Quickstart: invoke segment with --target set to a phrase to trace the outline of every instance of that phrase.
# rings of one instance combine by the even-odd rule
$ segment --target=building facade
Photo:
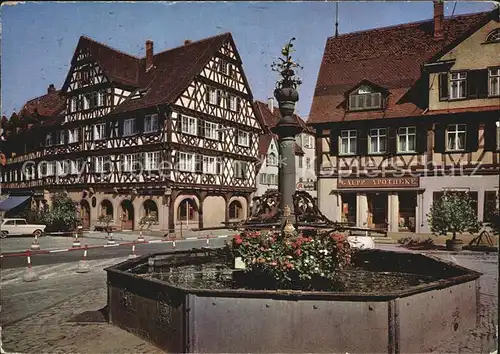
[[[6,165],[3,171],[3,191],[9,193],[29,192],[34,195],[33,204],[49,203],[51,192],[64,191],[79,204],[84,228],[92,228],[106,215],[110,216],[114,225],[123,230],[140,229],[143,216],[157,217],[152,229],[172,231],[180,227],[198,228],[222,226],[222,223],[246,218],[251,197],[255,190],[258,159],[258,145],[263,126],[254,113],[252,94],[242,68],[242,62],[230,32],[195,42],[187,41],[182,46],[154,54],[152,41],[147,41],[145,57],[139,58],[126,54],[86,37],[80,37],[63,87],[58,92],[52,85],[46,95],[28,102],[21,111],[18,122],[7,121]]]
[[[261,196],[269,189],[278,189],[278,166],[280,162],[285,163],[287,161],[281,161],[279,153],[279,145],[277,136],[269,130],[276,125],[280,118],[279,109],[274,106],[274,98],[269,98],[267,104],[260,101],[255,101],[255,109],[256,113],[264,123],[266,133],[261,136],[259,142],[259,148],[261,163],[257,178],[257,190],[254,196]],[[317,198],[316,183],[316,173],[314,165],[315,157],[314,131],[299,116],[295,115],[294,117],[304,131],[296,136],[295,154],[296,180],[297,190],[306,190],[313,198]]]
[[[442,3],[435,2],[433,20],[365,31],[332,37],[327,40],[308,123],[316,129],[319,208],[333,220],[350,222],[358,226],[384,229],[390,231],[430,232],[427,217],[431,204],[447,190],[468,192],[476,202],[477,214],[480,220],[488,220],[490,212],[495,205],[499,184],[499,174],[500,62],[500,26],[498,9],[490,12],[444,18]]]

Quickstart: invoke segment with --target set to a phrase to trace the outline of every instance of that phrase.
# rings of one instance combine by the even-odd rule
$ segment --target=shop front
[[[349,222],[357,226],[372,228],[393,232],[404,231],[415,232],[419,221],[419,196],[423,191],[419,186],[419,177],[406,177],[394,178],[343,178],[338,180],[336,193],[341,205],[341,221]]]

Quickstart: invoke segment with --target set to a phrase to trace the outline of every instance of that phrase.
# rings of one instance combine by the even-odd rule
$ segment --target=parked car
[[[0,237],[4,238],[8,236],[31,235],[39,237],[43,235],[46,225],[32,224],[27,223],[26,219],[18,218],[6,218],[1,221],[0,228]]]

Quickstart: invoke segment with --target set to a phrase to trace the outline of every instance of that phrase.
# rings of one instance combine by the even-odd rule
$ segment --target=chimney
[[[269,97],[268,100],[268,108],[271,112],[272,113],[273,113],[274,107],[274,101],[273,97]]]
[[[187,39],[187,40],[184,41],[184,45],[187,45],[192,43],[192,41]]]
[[[442,39],[444,36],[443,26],[444,18],[444,2],[441,0],[434,0],[434,38],[437,39]]]
[[[147,40],[145,44],[146,52],[146,71],[147,71],[152,68],[153,64],[153,41],[149,40]]]
[[[56,91],[54,84],[51,84],[48,86],[47,93],[51,93]]]

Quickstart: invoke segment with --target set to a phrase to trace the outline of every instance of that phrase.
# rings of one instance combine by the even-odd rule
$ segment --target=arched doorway
[[[143,206],[144,212],[143,216],[145,217],[149,217],[154,218],[157,223],[158,221],[158,209],[157,205],[153,200],[149,199],[145,201],[144,200]]]
[[[190,198],[184,198],[180,203],[178,207],[177,216],[177,220],[186,222],[186,224],[189,224],[190,222],[194,223],[199,220],[198,219],[198,208],[196,203],[194,199]]]
[[[82,224],[83,229],[85,230],[89,230],[90,228],[90,206],[87,200],[82,199],[80,203],[80,216]]]
[[[229,205],[229,219],[234,220],[236,219],[239,220],[243,218],[243,208],[241,204],[238,200],[233,200]]]
[[[100,215],[103,216],[109,216],[113,217],[113,208],[112,203],[108,200],[106,199],[102,201],[100,207]]]
[[[123,200],[121,204],[121,229],[124,230],[134,230],[134,208],[131,201],[129,200]]]

